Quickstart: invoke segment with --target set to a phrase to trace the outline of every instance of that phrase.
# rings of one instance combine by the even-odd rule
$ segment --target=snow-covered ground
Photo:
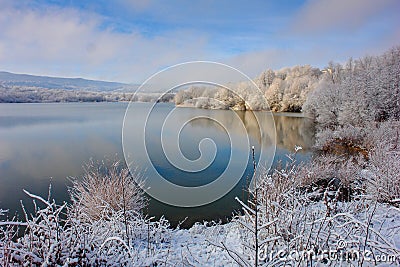
[[[197,223],[189,229],[171,229],[165,220],[154,222],[138,217],[127,222],[127,229],[121,213],[116,213],[97,221],[79,221],[79,216],[69,221],[68,228],[60,225],[60,211],[64,208],[32,195],[37,200],[47,202],[47,207],[38,211],[34,217],[26,224],[31,230],[15,242],[4,237],[7,222],[2,222],[3,235],[0,244],[0,261],[3,266],[33,265],[38,266],[120,266],[124,264],[128,266],[255,266],[254,220],[245,215],[237,217],[231,222],[223,225],[214,223]],[[304,219],[301,225],[292,232],[293,236],[285,241],[286,226],[274,218],[269,225],[260,221],[258,231],[258,266],[281,266],[292,264],[303,266],[310,266],[310,258],[313,262],[313,266],[323,265],[340,266],[347,265],[349,260],[354,266],[368,266],[383,265],[398,266],[400,257],[400,210],[393,206],[371,202],[349,203],[339,203],[336,210],[330,216],[314,217],[304,217],[304,213],[326,215],[326,204],[321,200],[293,213],[288,211],[286,221],[293,220],[292,216],[298,216]],[[353,255],[358,250],[358,258],[337,259],[347,252]],[[318,249],[310,244],[318,244],[317,239],[327,240],[326,246]],[[315,238],[311,240],[296,246],[296,240],[305,240]],[[269,227],[271,231],[268,237],[263,230]],[[11,233],[10,225],[7,233]]]

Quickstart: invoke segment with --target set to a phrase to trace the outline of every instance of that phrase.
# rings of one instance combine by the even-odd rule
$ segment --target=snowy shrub
[[[327,163],[324,157],[318,156],[312,163],[310,172],[316,173],[322,177],[325,169],[331,173],[335,170],[343,174],[341,180],[347,176],[353,181],[352,189],[355,190],[354,181],[359,189],[361,186],[368,194],[372,195],[379,201],[398,205],[397,201],[400,197],[399,192],[399,186],[400,138],[399,121],[394,121],[390,120],[385,122],[366,122],[364,127],[355,127],[350,125],[341,127],[335,130],[326,129],[317,133],[316,138],[316,147],[321,150],[331,153],[331,158],[343,158],[343,164],[335,164],[335,168],[329,164],[325,166],[320,166],[319,162]]]
[[[42,203],[35,205],[35,212],[31,215],[26,214],[25,223],[13,222],[4,222],[7,226],[18,225],[26,227],[23,235],[14,241],[10,237],[1,243],[4,250],[8,250],[0,260],[7,258],[7,263],[3,266],[21,266],[25,265],[34,266],[119,266],[123,265],[134,266],[147,266],[155,264],[160,255],[160,250],[167,250],[163,245],[169,243],[169,224],[164,219],[154,222],[140,216],[133,218],[126,219],[122,210],[116,211],[112,209],[101,218],[96,220],[86,221],[80,221],[82,210],[69,209],[66,217],[61,215],[66,211],[66,204],[60,206],[56,204],[54,200],[50,201],[26,192],[31,198]]]
[[[338,200],[343,201],[352,201],[356,195],[364,192],[363,186],[361,182],[360,169],[360,163],[365,161],[362,159],[341,157],[330,155],[321,155],[313,159],[308,164],[299,166],[296,171],[296,179],[302,192],[306,192],[311,200],[322,200],[324,196],[325,191],[328,187],[338,193]]]
[[[29,215],[26,211],[24,205],[23,207],[25,218],[25,222],[12,222],[8,225],[17,225],[26,227],[23,236],[17,238],[16,243],[10,239],[8,240],[9,260],[10,266],[20,265],[39,266],[45,266],[60,265],[65,254],[69,253],[63,243],[66,237],[63,220],[61,214],[65,212],[66,204],[61,205],[57,205],[54,201],[50,201],[50,197],[46,200],[41,197],[37,196],[25,191],[25,193],[33,199],[34,209],[34,214]],[[15,236],[17,231],[15,228]]]
[[[223,249],[212,244],[213,241],[222,242],[229,245],[237,243],[237,237],[235,229],[230,224],[222,225],[214,223],[196,224],[190,230],[180,229],[172,229],[167,221],[163,218],[156,220],[139,215],[125,220],[123,210],[116,211],[111,209],[101,218],[94,220],[89,217],[84,221],[80,220],[82,211],[73,206],[67,208],[66,204],[59,206],[54,202],[26,192],[35,202],[40,202],[35,207],[35,212],[31,215],[26,215],[26,222],[10,221],[0,221],[0,266],[93,266],[225,266],[232,266],[232,261]],[[22,235],[17,236],[17,230],[14,226],[27,227]],[[67,216],[62,216],[65,211]]]
[[[322,190],[322,199],[316,201],[314,192],[305,192],[301,189],[298,175],[300,167],[296,167],[293,161],[285,167],[277,170],[270,174],[266,172],[262,173],[248,203],[241,202],[244,213],[233,221],[237,225],[240,244],[225,247],[225,249],[238,265],[245,266],[309,266],[317,264],[335,265],[340,264],[350,264],[354,266],[370,266],[378,264],[375,255],[392,255],[392,264],[399,264],[400,248],[396,242],[400,232],[400,211],[384,204],[380,204],[372,198],[360,196],[352,201],[340,201],[340,190],[329,183]],[[329,253],[333,253],[336,259],[332,259]],[[368,254],[370,258],[364,256]]]
[[[349,154],[356,154],[353,152],[358,152],[355,150],[366,150],[364,142],[366,135],[366,129],[359,127],[355,127],[351,125],[347,125],[345,126],[336,128],[335,131],[329,128],[321,130],[316,133],[316,140],[315,147],[321,150],[325,151],[336,152],[336,154],[340,154],[346,152]],[[350,151],[354,149],[355,151]]]
[[[397,140],[396,147],[393,146],[384,142],[376,145],[370,154],[370,159],[368,167],[368,171],[366,174],[366,178],[368,186],[368,192],[376,196],[379,201],[396,205],[396,206],[400,206],[400,148]]]
[[[98,219],[105,215],[104,213],[112,211],[117,212],[122,210],[127,214],[132,215],[140,213],[146,204],[143,190],[140,188],[141,178],[138,173],[130,173],[129,169],[122,166],[121,162],[117,161],[113,162],[96,162],[91,161],[84,167],[84,174],[81,179],[77,178],[72,179],[73,185],[69,190],[71,195],[72,205],[85,215],[92,219]]]
[[[161,258],[162,252],[169,250],[164,245],[169,243],[171,230],[168,222],[162,218],[156,221],[143,216],[141,210],[146,204],[142,191],[137,183],[139,177],[133,177],[119,162],[115,162],[110,166],[103,163],[97,165],[92,161],[86,168],[84,177],[80,180],[75,179],[70,190],[72,199],[71,205],[59,205],[50,197],[51,188],[47,200],[25,191],[33,200],[34,208],[34,214],[27,214],[24,207],[25,217],[24,223],[14,220],[7,220],[0,222],[0,262],[6,262],[5,266],[20,266],[24,265],[35,266],[117,266],[125,265],[132,266],[148,266],[153,265]],[[16,226],[25,228],[23,235],[19,234]]]
[[[18,228],[21,225],[18,223],[10,223],[6,221],[6,218],[2,218],[7,215],[8,211],[0,209],[0,266],[7,266],[9,261],[10,261],[11,255],[12,240],[15,239]]]
[[[369,175],[367,175],[368,188],[368,192],[376,196],[379,201],[389,203],[400,207],[400,126],[400,121],[386,121],[388,122],[379,123],[377,127],[370,131],[366,139],[371,145],[369,156],[370,160],[368,165]]]
[[[228,244],[236,243],[235,233],[229,225],[212,224],[196,225],[189,230],[172,229],[168,221],[163,218],[156,219],[145,217],[140,210],[146,203],[143,199],[139,199],[139,195],[143,197],[142,190],[131,195],[127,189],[121,189],[122,184],[133,190],[138,190],[137,185],[132,184],[132,178],[118,162],[110,166],[104,163],[96,164],[92,161],[88,166],[82,181],[74,180],[71,190],[73,199],[70,205],[65,204],[59,205],[51,198],[51,186],[47,200],[39,196],[26,192],[33,200],[34,210],[33,214],[28,214],[23,204],[25,218],[23,222],[11,219],[0,217],[0,266],[156,266],[227,266],[232,265],[232,261],[224,250],[209,243],[218,235],[218,240]],[[122,191],[117,191],[109,186],[114,186]],[[6,215],[6,211],[1,210],[1,216]],[[91,200],[97,198],[97,203]],[[127,194],[123,198],[124,190]],[[113,179],[118,181],[109,181]]]
[[[374,147],[378,147],[382,148],[386,147],[386,149],[393,150],[400,150],[400,121],[389,120],[384,122],[371,124],[366,130],[366,135],[364,139],[364,143],[366,147],[373,149]]]

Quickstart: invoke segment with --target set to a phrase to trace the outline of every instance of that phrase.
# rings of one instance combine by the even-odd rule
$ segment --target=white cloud
[[[138,32],[121,33],[104,27],[102,18],[98,15],[65,8],[49,8],[44,11],[24,8],[18,9],[8,6],[0,10],[0,52],[1,68],[11,71],[60,76],[81,76],[91,78],[135,82],[141,81],[154,72],[161,66],[169,65],[190,59],[202,57],[207,40],[206,35],[200,36],[189,31],[172,31],[156,37],[146,37]]]
[[[337,30],[351,32],[361,28],[366,23],[367,23],[381,15],[384,10],[386,14],[391,10],[397,13],[399,9],[399,1],[395,0],[333,0],[308,0],[300,10],[292,23],[293,30],[302,33],[317,33],[328,32],[332,30]],[[399,16],[393,13],[392,16]]]

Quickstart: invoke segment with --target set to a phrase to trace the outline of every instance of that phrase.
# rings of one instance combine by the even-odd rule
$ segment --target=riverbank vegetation
[[[260,81],[272,99],[279,99],[271,107],[280,110],[284,107],[300,107],[316,121],[316,156],[308,163],[296,162],[296,153],[301,147],[295,147],[287,162],[279,164],[274,170],[255,169],[255,183],[249,190],[249,199],[238,199],[243,209],[228,223],[223,225],[218,223],[197,223],[189,229],[171,228],[166,219],[154,220],[146,216],[143,209],[147,203],[140,188],[140,175],[129,173],[121,164],[107,165],[91,165],[82,180],[76,180],[71,189],[72,202],[58,205],[50,196],[46,199],[26,192],[35,202],[35,211],[33,215],[25,214],[25,220],[6,218],[7,212],[1,209],[3,216],[0,225],[0,261],[3,266],[31,265],[36,266],[279,266],[287,265],[308,266],[319,264],[331,265],[374,266],[380,264],[389,264],[396,266],[400,264],[400,92],[400,47],[396,47],[379,56],[350,60],[344,65],[331,63],[324,71],[316,71],[309,67],[285,70],[287,75],[280,76],[268,70]],[[284,92],[294,92],[291,98],[280,97],[282,87]],[[182,91],[181,95],[183,102],[191,98]],[[228,102],[228,106],[237,106],[236,102]],[[215,97],[222,93],[214,91]],[[269,91],[271,87],[281,89]],[[307,73],[300,79],[301,73]]]
[[[174,98],[176,105],[183,105],[201,108],[222,109],[226,109],[231,108],[237,110],[246,110],[250,109],[257,110],[271,110],[277,112],[300,112],[309,92],[314,90],[327,74],[317,68],[306,65],[304,66],[295,66],[291,68],[286,68],[276,71],[269,69],[260,74],[253,82],[243,82],[226,85],[226,88],[220,87],[216,87],[192,86],[185,90],[181,90],[177,92]],[[260,96],[264,96],[263,102],[258,99],[254,99],[256,85],[259,89]],[[241,92],[240,96],[234,92]]]
[[[168,94],[162,95],[159,93],[138,93],[114,91],[88,91],[76,90],[52,89],[28,86],[12,86],[0,85],[0,103],[47,103],[70,102],[127,102],[131,101],[144,102],[171,102],[174,96],[173,94]]]

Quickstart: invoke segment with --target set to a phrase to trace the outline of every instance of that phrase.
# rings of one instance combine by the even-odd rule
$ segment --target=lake
[[[152,110],[151,120],[146,129],[146,143],[147,151],[155,170],[169,181],[182,186],[200,186],[210,183],[222,173],[230,158],[233,162],[244,157],[248,160],[239,181],[225,196],[209,204],[197,207],[175,207],[151,198],[146,212],[152,216],[158,217],[163,215],[174,225],[184,220],[182,227],[188,227],[197,221],[210,220],[224,220],[241,207],[233,198],[245,196],[243,190],[252,175],[251,157],[241,143],[230,147],[230,137],[243,135],[238,126],[243,124],[250,144],[256,146],[264,140],[267,146],[255,150],[257,158],[262,150],[276,162],[285,159],[286,154],[293,152],[295,145],[302,147],[297,156],[298,161],[308,161],[312,155],[313,136],[314,132],[312,121],[297,114],[274,113],[272,121],[268,112],[257,112],[262,119],[259,125],[267,130],[265,135],[259,135],[257,123],[252,112],[246,111],[209,110],[190,108],[175,108],[174,104],[160,103]],[[50,182],[52,186],[52,195],[58,203],[69,200],[66,186],[70,185],[69,177],[80,177],[83,172],[82,166],[91,158],[98,160],[116,156],[123,160],[124,153],[133,154],[131,159],[136,163],[142,175],[151,181],[154,175],[145,155],[141,153],[135,153],[135,147],[140,145],[140,138],[131,138],[129,146],[133,151],[123,151],[122,140],[122,126],[128,103],[41,103],[39,104],[0,104],[0,208],[10,210],[10,216],[16,213],[21,214],[20,199],[27,207],[31,206],[31,200],[23,193],[22,189],[46,197]],[[178,141],[181,152],[187,159],[194,160],[200,157],[199,144],[205,137],[215,141],[216,152],[210,165],[199,173],[183,171],[170,164],[163,152],[160,140],[160,129],[167,117],[169,126],[165,129],[164,144],[176,142],[174,127],[182,130]],[[136,112],[129,117],[132,128],[136,120],[143,120],[146,111],[153,103],[131,103]],[[276,131],[276,153],[272,154],[269,133],[274,122]],[[223,126],[204,118],[211,116],[217,118]],[[181,126],[182,122],[194,117],[200,118]],[[204,146],[205,153],[212,148]],[[141,127],[137,127],[134,131],[141,132]],[[174,110],[174,116],[167,116]]]

